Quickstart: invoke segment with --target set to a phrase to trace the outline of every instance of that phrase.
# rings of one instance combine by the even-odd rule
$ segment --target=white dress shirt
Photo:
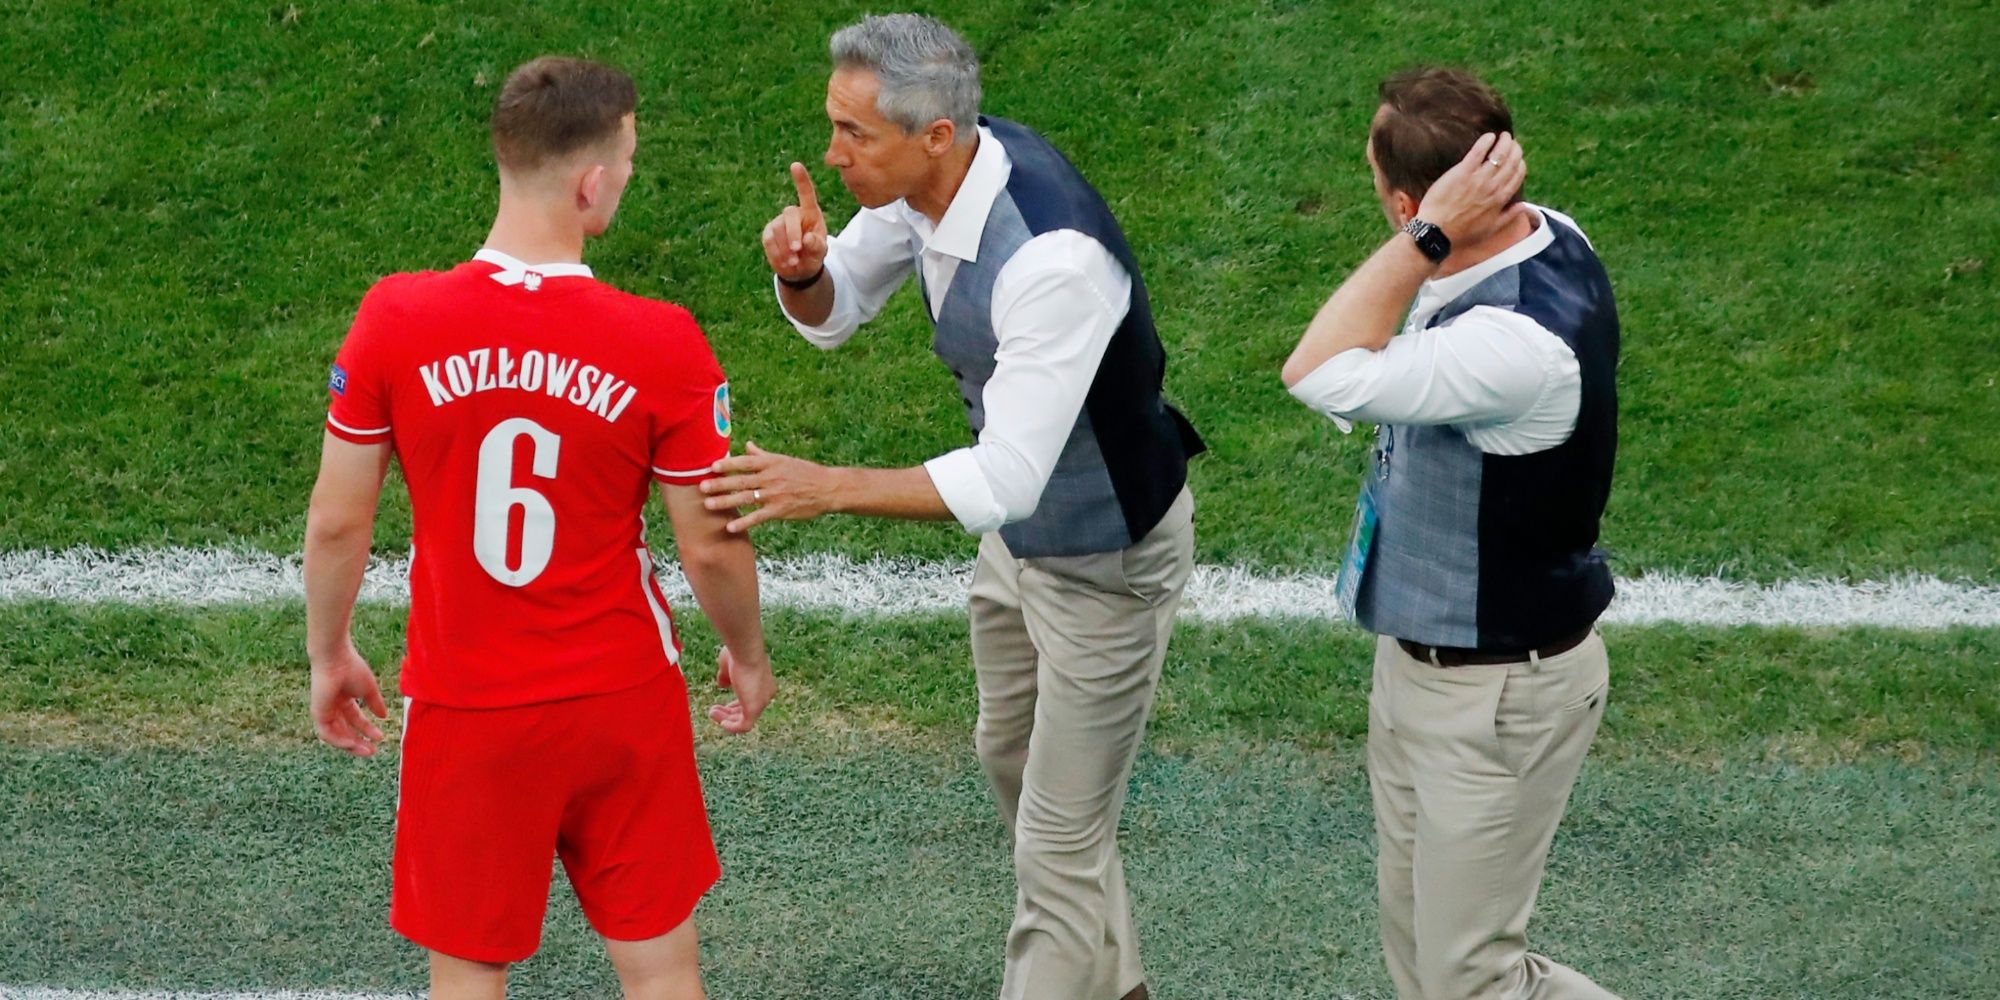
[[[931,459],[924,465],[946,506],[969,533],[984,533],[1031,516],[1074,425],[1109,341],[1130,307],[1131,277],[1099,241],[1073,229],[1039,234],[1023,244],[998,272],[992,292],[990,321],[998,340],[995,370],[982,393],[986,421],[975,445]],[[786,314],[805,339],[824,349],[836,347],[877,314],[916,266],[922,266],[930,313],[936,318],[960,263],[976,261],[989,212],[1011,175],[1011,159],[989,130],[981,126],[975,158],[942,220],[936,224],[903,201],[859,212],[829,244],[825,267],[834,285],[834,303],[826,321],[814,327]]]
[[[1349,432],[1353,421],[1411,425],[1454,425],[1482,453],[1523,456],[1558,446],[1573,432],[1581,403],[1580,366],[1570,347],[1537,321],[1514,311],[1481,304],[1431,329],[1424,325],[1441,309],[1491,275],[1532,258],[1553,242],[1549,217],[1574,225],[1566,215],[1531,205],[1542,217],[1533,233],[1497,255],[1465,271],[1424,282],[1415,298],[1402,332],[1380,351],[1356,347],[1329,359],[1290,389],[1293,395]]]

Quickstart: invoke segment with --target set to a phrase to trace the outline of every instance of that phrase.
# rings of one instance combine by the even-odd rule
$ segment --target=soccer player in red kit
[[[680,647],[646,547],[642,517],[651,482],[658,481],[687,579],[723,641],[718,680],[737,696],[709,713],[728,732],[748,732],[776,691],[761,628],[752,547],[726,530],[729,514],[707,512],[697,486],[729,449],[728,385],[702,333],[685,309],[613,290],[581,263],[584,241],[608,227],[633,169],[636,93],[624,73],[585,61],[543,57],[511,73],[496,100],[491,133],[500,175],[500,210],[482,250],[452,270],[388,276],[367,293],[332,371],[321,471],[312,497],[305,550],[312,717],[322,740],[362,757],[373,754],[386,708],[371,669],[352,645],[349,625],[370,547],[376,504],[392,452],[404,471],[414,516],[408,651],[400,681],[405,698],[390,923],[430,952],[433,998],[504,997],[507,965],[538,947],[554,857],[559,856],[588,918],[603,938],[628,997],[701,997],[692,909],[720,874],[696,771]]]

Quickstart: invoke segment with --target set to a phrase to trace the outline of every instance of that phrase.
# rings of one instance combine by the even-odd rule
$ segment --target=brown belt
[[[1467,665],[1489,665],[1527,661],[1532,658],[1548,658],[1568,651],[1582,644],[1593,633],[1594,625],[1531,651],[1504,652],[1452,647],[1437,647],[1397,638],[1396,643],[1412,658],[1441,667],[1455,667]]]

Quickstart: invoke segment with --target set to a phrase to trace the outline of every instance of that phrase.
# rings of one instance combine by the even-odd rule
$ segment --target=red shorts
[[[624,691],[512,708],[468,710],[414,702],[405,713],[394,851],[391,926],[425,948],[473,961],[510,962],[528,958],[539,946],[555,855],[560,857],[587,919],[607,939],[635,941],[660,936],[684,922],[720,872],[697,775],[686,684],[677,670],[664,670],[658,677]]]

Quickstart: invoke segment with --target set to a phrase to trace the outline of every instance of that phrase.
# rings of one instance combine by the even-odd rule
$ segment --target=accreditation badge
[[[1335,597],[1340,614],[1349,621],[1356,621],[1358,595],[1374,538],[1378,519],[1375,491],[1380,478],[1372,472],[1364,476],[1350,533],[1348,548],[1335,580]],[[1378,451],[1377,466],[1383,464]]]

